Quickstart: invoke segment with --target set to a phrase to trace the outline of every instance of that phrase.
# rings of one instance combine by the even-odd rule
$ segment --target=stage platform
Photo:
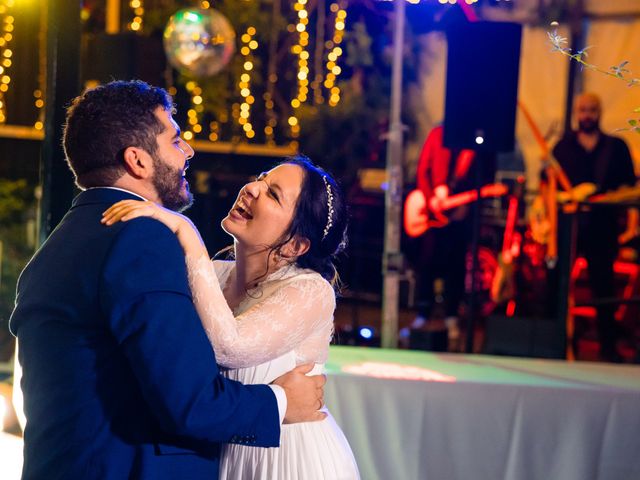
[[[617,480],[640,479],[640,366],[455,354],[335,346],[331,348],[327,369],[326,403],[350,441],[364,480],[551,480]]]

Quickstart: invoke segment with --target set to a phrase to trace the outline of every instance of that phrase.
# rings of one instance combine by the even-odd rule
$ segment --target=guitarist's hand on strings
[[[449,194],[449,189],[447,185],[440,185],[434,188],[432,197],[429,200],[429,208],[432,212],[437,213],[441,212],[443,209],[443,205]]]

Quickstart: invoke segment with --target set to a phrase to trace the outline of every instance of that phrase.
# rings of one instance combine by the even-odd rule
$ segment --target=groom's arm
[[[193,306],[187,280],[183,253],[174,235],[163,225],[151,219],[142,218],[129,222],[122,227],[111,249],[102,271],[101,304],[110,329],[127,359],[150,408],[165,431],[204,441],[242,443],[257,446],[275,446],[279,444],[280,421],[276,399],[271,387],[263,385],[247,386],[223,378],[218,369],[213,351]]]

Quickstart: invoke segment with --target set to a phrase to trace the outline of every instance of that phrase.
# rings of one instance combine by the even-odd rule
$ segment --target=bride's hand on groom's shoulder
[[[281,386],[285,391],[287,398],[287,408],[283,423],[296,423],[322,420],[326,418],[326,414],[320,411],[324,403],[323,397],[324,393],[324,386],[326,379],[325,375],[317,375],[307,376],[306,374],[312,370],[314,366],[313,364],[298,365],[298,367],[274,380],[273,384]]]
[[[112,225],[120,221],[126,221],[143,216],[153,218],[159,221],[168,227],[173,233],[177,233],[178,230],[185,222],[190,223],[183,215],[169,210],[151,201],[131,200],[124,200],[116,203],[106,210],[103,214],[101,222],[108,226]]]

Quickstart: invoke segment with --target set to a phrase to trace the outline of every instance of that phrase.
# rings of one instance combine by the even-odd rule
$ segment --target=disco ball
[[[169,20],[164,32],[164,48],[170,64],[177,69],[201,78],[212,76],[222,70],[229,62],[235,50],[235,33],[227,18],[217,11],[212,9],[183,9],[175,13]]]

